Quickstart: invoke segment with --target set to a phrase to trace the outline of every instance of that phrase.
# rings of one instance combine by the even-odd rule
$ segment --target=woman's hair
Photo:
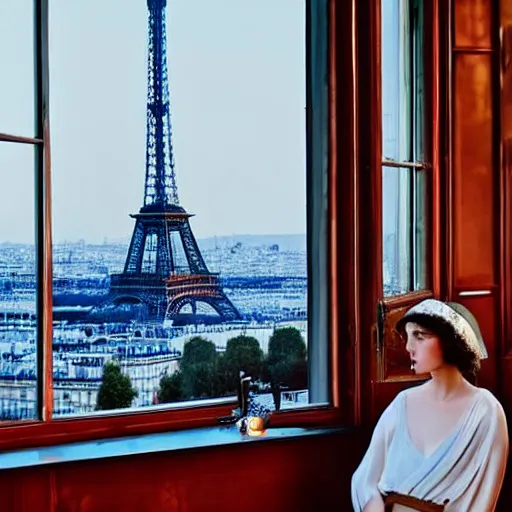
[[[438,317],[420,313],[414,313],[407,316],[402,324],[404,329],[406,323],[414,322],[429,330],[439,338],[445,363],[456,366],[463,375],[471,384],[475,384],[480,367],[480,361],[478,357],[464,341],[449,322]]]

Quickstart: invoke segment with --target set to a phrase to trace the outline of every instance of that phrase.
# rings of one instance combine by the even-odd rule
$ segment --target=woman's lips
[[[416,364],[416,361],[415,360],[411,360],[411,364],[410,368],[413,372]]]

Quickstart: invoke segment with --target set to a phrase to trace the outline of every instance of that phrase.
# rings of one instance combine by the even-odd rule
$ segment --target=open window
[[[335,267],[331,201],[337,202],[331,184],[329,85],[336,70],[330,61],[329,18],[334,11],[329,0],[276,3],[270,0],[241,8],[237,2],[201,2],[202,17],[197,17],[197,6],[156,0],[123,6],[123,23],[111,25],[120,8],[118,2],[60,2],[56,0],[26,0],[26,22],[33,32],[32,40],[18,29],[18,4],[3,8],[4,37],[25,37],[14,52],[2,44],[0,63],[37,70],[21,84],[35,89],[35,112],[27,114],[37,127],[35,135],[2,122],[23,119],[17,102],[8,100],[14,91],[0,88],[0,163],[12,178],[11,189],[23,190],[23,202],[7,192],[1,207],[21,212],[0,230],[1,300],[0,322],[7,344],[2,347],[0,409],[5,412],[2,445],[39,444],[101,436],[215,424],[215,418],[230,413],[235,404],[235,380],[241,368],[254,374],[256,398],[273,411],[278,403],[282,416],[310,418],[319,412],[323,423],[329,410],[339,419],[334,396],[332,306],[338,284],[329,279]],[[16,426],[24,418],[31,421],[20,438]]]
[[[381,403],[377,406],[381,410],[399,388],[418,379],[410,370],[410,362],[404,347],[404,341],[395,330],[396,323],[414,303],[434,295],[436,263],[433,226],[439,212],[435,198],[437,190],[435,177],[438,169],[433,150],[437,135],[433,131],[437,100],[434,77],[437,72],[437,62],[434,57],[437,46],[435,40],[437,3],[418,0],[380,0],[381,64],[380,68],[382,127],[381,171],[382,175],[382,286],[377,308],[375,383],[388,384],[389,391],[380,396]]]

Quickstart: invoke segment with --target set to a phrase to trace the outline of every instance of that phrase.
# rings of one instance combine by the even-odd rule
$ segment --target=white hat
[[[402,329],[406,323],[418,321],[421,325],[421,318],[426,317],[438,320],[445,324],[448,324],[453,330],[455,335],[480,359],[486,359],[488,355],[477,321],[468,309],[461,304],[451,302],[447,303],[434,299],[427,299],[410,308],[407,312],[397,323],[397,329]]]

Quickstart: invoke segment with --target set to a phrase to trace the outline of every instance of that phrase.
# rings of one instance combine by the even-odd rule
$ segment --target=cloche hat
[[[409,309],[403,317],[398,321],[396,326],[397,330],[401,331],[405,328],[405,324],[409,322],[416,322],[421,324],[422,317],[432,319],[449,326],[454,333],[479,359],[486,359],[488,355],[478,323],[470,311],[464,306],[458,303],[452,302],[444,302],[434,299],[426,299]]]

